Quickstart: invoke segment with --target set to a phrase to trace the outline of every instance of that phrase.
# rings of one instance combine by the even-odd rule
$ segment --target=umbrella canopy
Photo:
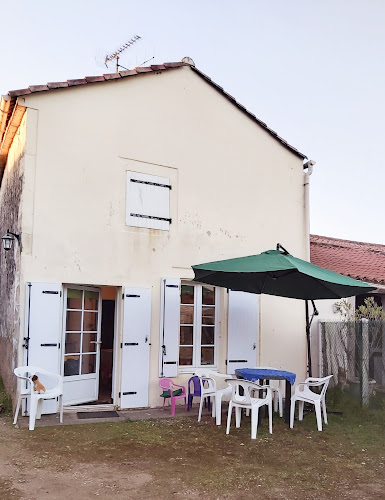
[[[295,257],[285,251],[275,250],[269,250],[260,254],[244,257],[213,262],[192,266],[195,274],[194,281],[228,288],[233,290],[308,300],[325,299],[337,299],[366,293],[377,289],[365,283],[342,275],[320,267]]]

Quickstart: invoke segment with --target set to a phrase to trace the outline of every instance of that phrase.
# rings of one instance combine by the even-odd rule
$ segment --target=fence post
[[[381,385],[385,385],[385,320],[383,320],[382,323],[382,330],[381,349],[381,359],[382,363],[381,364],[381,378],[380,383]]]
[[[361,400],[363,406],[369,406],[369,399],[370,395],[369,390],[369,320],[365,319],[362,319],[362,339],[360,367],[361,377],[360,383],[361,389]]]

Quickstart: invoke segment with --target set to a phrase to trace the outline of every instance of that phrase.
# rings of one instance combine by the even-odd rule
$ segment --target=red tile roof
[[[314,235],[310,235],[310,256],[312,263],[350,277],[372,283],[379,284],[385,284],[385,245],[366,243]]]
[[[75,79],[64,82],[52,82],[45,85],[34,85],[24,89],[8,91],[8,95],[13,99],[10,108],[10,113],[12,112],[16,98],[19,96],[28,95],[34,93],[50,91],[60,89],[71,88],[78,85],[91,84],[129,77],[144,73],[163,71],[184,66],[188,66],[198,75],[228,99],[250,118],[262,127],[285,147],[304,160],[308,157],[292,146],[252,113],[239,103],[231,95],[227,93],[218,85],[194,66],[184,62],[172,62],[158,65],[152,65],[148,67],[138,67],[131,70],[123,71],[111,74],[105,74],[101,76],[92,76],[79,79]]]

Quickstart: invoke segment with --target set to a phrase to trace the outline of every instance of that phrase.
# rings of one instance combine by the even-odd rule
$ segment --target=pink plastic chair
[[[173,382],[171,378],[160,378],[159,381],[159,386],[164,390],[160,397],[163,397],[163,411],[164,409],[166,399],[171,398],[171,416],[175,415],[175,403],[177,399],[184,398],[185,406],[187,412],[186,390],[184,386],[178,385]]]

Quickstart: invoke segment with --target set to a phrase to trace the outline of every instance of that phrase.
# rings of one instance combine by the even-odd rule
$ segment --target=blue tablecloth
[[[288,371],[271,369],[257,368],[242,368],[240,369],[236,369],[235,372],[236,375],[252,382],[256,382],[260,379],[275,379],[282,380],[284,379],[290,382],[291,386],[295,384],[296,374]]]

